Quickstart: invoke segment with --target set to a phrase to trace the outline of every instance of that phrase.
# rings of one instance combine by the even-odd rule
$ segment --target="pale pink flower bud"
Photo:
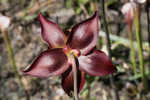
[[[1,16],[0,14],[0,29],[3,29],[1,30],[8,28],[10,24],[10,18],[6,16]]]
[[[124,4],[121,10],[124,15],[126,18],[127,19],[128,17],[131,21],[133,19],[134,15],[134,9],[136,8],[136,4],[133,2],[129,2],[125,4]]]

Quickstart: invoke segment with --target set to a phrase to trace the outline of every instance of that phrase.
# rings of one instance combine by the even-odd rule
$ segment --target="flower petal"
[[[72,67],[68,67],[70,68],[64,73],[63,72],[62,79],[62,86],[65,92],[70,96],[72,96],[72,94],[74,90],[74,86],[73,73]],[[78,78],[77,83],[78,81],[77,85],[78,89],[78,94],[82,89],[83,87],[85,82],[84,73],[79,71],[78,70],[78,75],[77,80]]]
[[[63,49],[52,49],[41,53],[39,57],[38,56],[29,68],[24,70],[23,72],[25,75],[29,75],[38,77],[42,77],[42,78],[51,76],[55,75],[59,75],[66,71],[69,66],[67,57],[62,50]]]
[[[89,74],[89,75],[96,76],[101,76],[105,75],[110,74],[117,71],[117,70],[113,64],[112,63],[108,56],[106,56],[104,52],[97,50],[94,51],[94,52],[87,56],[81,56],[77,59],[79,59],[79,63],[80,69],[81,70]]]
[[[63,32],[56,23],[53,22],[48,20],[45,18],[44,17],[41,13],[40,13],[38,17],[39,20],[41,24],[42,28],[42,36],[44,40],[48,43],[50,47],[56,48],[60,48],[65,46],[66,38],[65,34]]]
[[[96,46],[96,44],[98,37],[99,26],[98,25],[98,14],[96,11],[95,14],[90,18],[80,23],[73,27],[71,34],[69,38],[69,41],[68,42],[71,48],[76,49],[77,49],[81,50],[81,54],[84,55],[90,52],[90,50]]]

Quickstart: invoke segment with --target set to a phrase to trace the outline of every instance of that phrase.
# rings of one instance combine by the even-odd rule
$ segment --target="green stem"
[[[146,7],[147,17],[147,27],[148,37],[149,49],[148,48],[149,56],[149,60],[150,58],[150,20],[149,9],[149,5],[150,1],[148,0],[147,0],[146,5],[147,3]],[[148,72],[150,73],[150,68],[148,68]],[[149,65],[150,67],[150,63],[149,61]]]
[[[77,69],[76,62],[75,58],[73,54],[71,54],[72,65],[73,69],[73,72],[74,76],[73,74],[74,80],[74,94],[75,100],[79,100],[77,89]]]
[[[134,73],[135,76],[137,73],[137,66],[135,56],[135,52],[133,39],[132,28],[131,23],[129,23],[128,26],[128,34],[130,41],[131,55],[131,59],[133,67]]]
[[[7,46],[8,51],[10,58],[10,60],[12,68],[18,77],[18,74],[15,62],[14,57],[10,43],[10,40],[9,42],[7,31],[3,30],[2,33],[4,40]]]
[[[87,87],[88,91],[87,95],[87,99],[90,100],[90,98],[91,88],[89,83],[87,83]]]
[[[149,9],[149,5],[148,5],[150,1],[148,0],[147,0],[146,4],[147,3],[146,7],[147,17],[147,27],[148,37],[149,49],[150,51],[150,20]]]
[[[18,79],[20,87],[21,87],[27,96],[28,99],[26,100],[29,100],[29,96],[26,90],[25,89],[24,84],[23,84],[21,79],[21,75],[18,74],[20,73],[18,73],[15,61],[14,57],[13,52],[10,41],[8,37],[8,33],[7,30],[2,30],[2,32],[3,38],[7,46],[9,57],[10,55],[10,60],[12,68],[14,71],[16,75],[16,76]]]
[[[146,78],[144,65],[143,52],[142,39],[141,30],[140,15],[139,9],[138,8],[134,10],[134,12],[135,16],[133,17],[135,17],[134,20],[136,35],[136,37],[138,45],[137,48],[138,46],[139,59],[140,65],[140,69],[142,77],[143,85],[144,85],[144,89],[148,88],[147,87],[147,82]]]

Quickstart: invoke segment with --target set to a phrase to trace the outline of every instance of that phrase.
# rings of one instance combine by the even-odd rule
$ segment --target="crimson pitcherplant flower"
[[[78,77],[77,86],[78,94],[83,87],[85,82],[84,73],[84,72],[90,75],[95,76],[102,76],[116,72],[116,69],[109,58],[105,53],[99,50],[94,49],[96,45],[96,43],[98,39],[98,33],[99,29],[98,22],[98,14],[96,11],[95,14],[90,18],[74,26],[68,36],[66,36],[56,23],[55,23],[44,18],[43,14],[39,14],[38,18],[41,24],[42,28],[42,36],[44,40],[48,43],[49,47],[49,49],[41,53],[35,60],[31,65],[31,66],[23,71],[24,74],[38,77],[42,78],[46,78],[50,76],[53,76],[58,75],[56,76],[62,75],[62,86],[65,92],[69,95],[71,95],[74,86],[73,81],[73,75],[74,71],[72,67],[73,67],[71,61],[71,55],[73,55],[76,59],[78,62],[77,66],[78,65],[76,69],[78,70],[77,79]]]

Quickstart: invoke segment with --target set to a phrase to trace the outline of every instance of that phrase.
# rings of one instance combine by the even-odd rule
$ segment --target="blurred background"
[[[0,31],[0,100],[72,100],[64,92],[61,87],[61,78],[55,77],[51,77],[47,79],[42,79],[26,76],[22,76],[20,70],[28,66],[39,53],[45,50],[47,46],[44,42],[41,37],[41,30],[39,21],[37,20],[37,16],[41,11],[45,17],[57,23],[64,31],[71,28],[76,24],[90,17],[94,13],[95,9],[98,9],[100,21],[100,35],[97,47],[106,53],[107,53],[106,45],[106,41],[104,29],[104,23],[102,11],[101,0],[0,0],[0,14],[7,16],[11,19],[11,23],[8,29],[8,36],[10,40],[14,55],[16,64],[18,71],[21,76],[21,80],[24,85],[24,89],[19,85],[19,81],[13,69],[12,69],[8,52],[7,46],[4,41]],[[105,0],[106,14],[107,21],[109,28],[110,35],[112,46],[112,58],[113,62],[116,66],[118,68],[118,72],[114,74],[114,82],[117,90],[119,94],[120,100],[150,100],[150,91],[143,91],[143,86],[140,73],[136,38],[135,34],[135,30],[133,28],[133,38],[135,42],[135,51],[136,55],[135,59],[138,66],[136,75],[134,75],[131,61],[130,44],[128,36],[127,26],[123,15],[121,11],[122,6],[129,0]],[[87,75],[86,78],[87,79],[86,84],[80,94],[81,100],[113,100],[114,96],[114,92],[111,84],[109,76],[103,77],[92,77]],[[141,29],[142,33],[143,45],[144,65],[146,72],[145,71],[148,81],[150,78],[150,74],[149,70],[150,64],[150,49],[148,45],[147,19],[147,14],[146,9],[148,6],[147,2],[141,5]],[[26,90],[26,93],[23,91]]]

